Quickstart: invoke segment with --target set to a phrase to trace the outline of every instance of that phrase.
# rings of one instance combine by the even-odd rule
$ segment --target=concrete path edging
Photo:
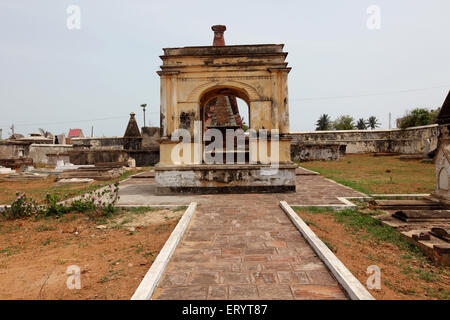
[[[406,197],[404,198],[413,197],[426,197],[432,195],[428,193],[429,194],[370,194],[371,197]]]
[[[300,204],[293,204],[290,206],[295,207],[321,207],[330,208],[334,210],[342,210],[355,208],[358,206],[353,203],[349,200],[356,199],[373,199],[370,197],[336,197],[337,199],[343,203],[344,204],[306,204],[308,205]]]
[[[352,300],[375,300],[374,298],[359,281],[345,266],[331,251],[295,212],[288,204],[286,201],[280,201],[280,206],[283,210],[314,250],[322,261],[323,261],[330,271]]]
[[[150,300],[155,289],[174,251],[184,234],[195,211],[197,206],[197,202],[192,202],[186,210],[185,212],[163,247],[131,298],[131,300]]]
[[[341,186],[342,187],[352,191],[358,193],[363,197],[370,197],[362,192],[355,190],[352,188],[336,181],[325,177],[321,175],[324,179],[328,181]]]

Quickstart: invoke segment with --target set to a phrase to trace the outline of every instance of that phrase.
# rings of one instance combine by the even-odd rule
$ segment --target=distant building
[[[53,143],[53,139],[51,138],[47,138],[41,134],[39,133],[31,133],[29,136],[20,138],[16,138],[16,140],[20,141],[27,142],[35,144],[51,144]]]
[[[54,136],[56,137],[55,138],[54,143],[57,144],[65,145],[66,143],[66,135],[64,134],[59,134]]]
[[[24,135],[16,133],[15,133],[11,135],[9,139],[10,140],[15,140],[19,139],[24,138]]]
[[[65,143],[67,144],[71,144],[71,139],[74,138],[83,138],[84,136],[84,135],[81,129],[70,129],[67,138],[65,139]]]
[[[67,137],[70,138],[80,138],[84,137],[84,135],[81,129],[70,129]]]

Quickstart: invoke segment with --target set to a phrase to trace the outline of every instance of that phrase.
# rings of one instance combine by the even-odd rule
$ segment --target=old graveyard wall
[[[33,160],[34,163],[39,164],[49,164],[50,160],[47,154],[56,154],[60,153],[62,154],[67,152],[73,149],[72,145],[49,144],[31,144],[29,150],[29,155]]]
[[[109,149],[114,150],[118,150],[123,149],[124,139],[123,137],[85,137],[83,138],[72,138],[71,141],[75,149],[76,148],[81,148],[85,147],[100,150],[105,150]]]
[[[346,145],[346,153],[391,153],[414,154],[423,153],[426,148],[426,139],[430,140],[429,150],[434,150],[437,146],[438,136],[439,132],[438,125],[430,125],[426,126],[416,127],[406,129],[376,130],[346,130],[295,132],[291,133],[292,138],[291,145],[291,150],[296,150],[300,149],[302,145],[328,145],[333,144]]]

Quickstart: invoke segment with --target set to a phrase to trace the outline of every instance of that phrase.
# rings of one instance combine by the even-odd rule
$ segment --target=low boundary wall
[[[439,128],[437,124],[425,126],[415,127],[404,129],[378,130],[346,130],[324,131],[291,132],[292,140],[291,145],[295,150],[295,146],[304,145],[328,145],[333,144],[346,145],[346,153],[391,153],[414,154],[423,153],[427,147],[427,139],[430,139],[429,150],[431,151],[437,147]]]

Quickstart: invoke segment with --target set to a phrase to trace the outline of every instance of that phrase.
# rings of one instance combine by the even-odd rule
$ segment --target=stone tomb
[[[436,188],[432,196],[440,201],[445,207],[450,207],[450,188],[449,190],[450,180],[450,92],[449,92],[438,116],[438,121],[440,132],[437,151],[434,161],[435,161],[436,173]]]
[[[434,158],[436,171],[436,189],[431,195],[422,200],[378,200],[374,202],[380,210],[388,210],[387,214],[377,216],[383,223],[392,227],[399,229],[402,234],[407,240],[412,242],[416,245],[435,262],[444,265],[450,265],[450,209],[450,188],[449,190],[450,180],[450,91],[438,115],[439,133],[438,146],[436,154]]]
[[[223,35],[226,26],[213,26],[214,36],[214,46],[166,48],[162,57],[163,64],[158,72],[161,81],[160,126],[161,130],[160,147],[160,161],[155,167],[155,180],[157,184],[157,192],[161,194],[182,192],[197,193],[286,192],[295,191],[295,166],[290,157],[289,115],[288,100],[288,74],[291,68],[287,67],[286,55],[281,44],[243,45],[225,46]],[[236,98],[242,99],[247,104],[249,116],[249,132],[243,132],[242,120],[236,108]],[[216,144],[218,137],[210,132],[231,133],[235,135],[229,140],[224,140],[221,145]]]
[[[0,166],[0,174],[9,174],[14,172],[11,168],[7,168],[2,166]]]

